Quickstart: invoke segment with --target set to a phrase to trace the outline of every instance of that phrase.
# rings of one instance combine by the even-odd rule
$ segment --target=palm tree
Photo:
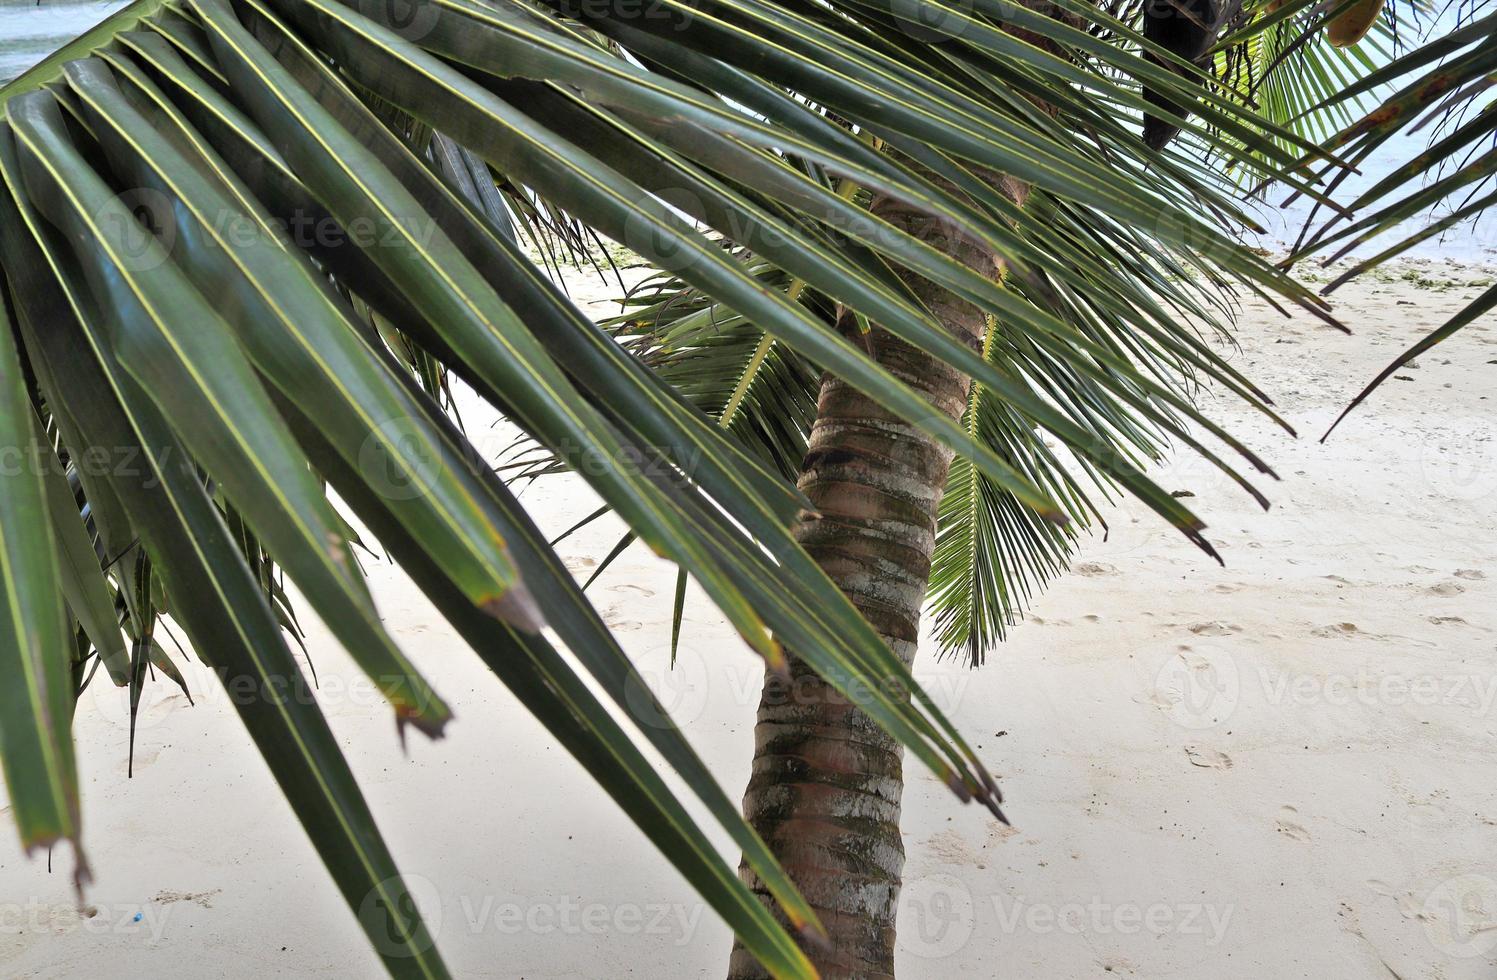
[[[168,615],[217,674],[343,894],[393,976],[445,976],[440,956],[292,656],[297,633],[285,573],[391,703],[397,725],[439,738],[452,712],[383,630],[350,551],[358,535],[325,496],[330,485],[484,661],[592,775],[735,932],[734,976],[891,975],[902,752],[1001,818],[999,788],[970,746],[912,679],[916,626],[930,584],[943,648],[980,660],[1028,589],[1064,565],[1075,530],[1100,519],[1085,484],[1133,492],[1210,554],[1200,520],[1141,471],[1171,441],[1184,442],[1258,493],[1204,438],[1272,471],[1192,405],[1194,386],[1215,383],[1276,419],[1270,402],[1196,331],[1225,328],[1240,289],[1298,304],[1334,323],[1323,301],[1237,241],[1239,179],[1280,182],[1340,213],[1305,167],[1342,161],[1248,107],[1252,87],[1221,81],[1211,52],[1181,58],[1138,32],[1139,9],[1042,2],[623,0],[139,0],[0,92],[0,438],[27,462],[0,475],[0,655],[13,682],[0,690],[0,750],[24,846],[82,839],[70,724],[73,700],[100,670],[135,705],[152,668],[183,682],[155,635]],[[576,471],[646,544],[696,581],[767,665],[754,772],[742,816],[659,705],[526,511],[448,413],[456,376],[533,438],[549,468]],[[600,234],[670,274],[608,331],[584,318],[520,244],[545,226],[576,246]],[[723,860],[636,741],[657,750],[743,851],[741,877]],[[1310,33],[1344,11],[1295,2],[1238,14],[1226,51],[1291,18]],[[1145,146],[1138,119],[1144,110],[1181,131],[1184,150]],[[614,706],[603,705],[552,645],[567,646]]]

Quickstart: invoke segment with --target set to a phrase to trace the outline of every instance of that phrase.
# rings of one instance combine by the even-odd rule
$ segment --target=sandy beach
[[[1211,412],[1279,469],[1267,513],[1193,457],[1176,459],[1161,477],[1167,489],[1189,492],[1227,566],[1217,567],[1141,506],[1125,500],[1110,514],[1111,535],[1084,540],[1072,573],[1051,587],[981,671],[921,655],[916,671],[1001,778],[1014,829],[959,803],[921,769],[908,767],[904,827],[908,856],[898,969],[903,977],[1375,978],[1473,980],[1497,974],[1497,384],[1497,328],[1478,323],[1402,371],[1322,445],[1316,440],[1377,369],[1491,282],[1487,272],[1427,261],[1390,267],[1335,294],[1352,336],[1251,304],[1241,319],[1234,362],[1273,396],[1301,436],[1293,441],[1234,401],[1206,396]],[[324,707],[457,976],[513,978],[715,977],[723,974],[731,936],[657,852],[469,651],[393,565],[364,562],[388,627],[458,713],[445,742],[414,741],[403,755],[387,709],[302,605]],[[118,976],[376,976],[379,964],[207,669],[186,663],[197,706],[158,681],[143,704],[133,779],[127,780],[127,696],[102,683],[87,692],[77,717],[87,850],[97,878],[81,915],[71,894],[71,855],[27,862],[11,832],[0,835],[0,976]],[[732,795],[745,785],[760,667],[705,598],[689,596],[680,663],[668,670],[672,567],[635,548],[593,585],[591,595]],[[593,498],[570,477],[534,484],[521,497],[547,531],[559,531],[593,509]],[[560,546],[572,569],[584,576],[617,540],[618,524],[601,521]],[[601,316],[618,290],[577,272],[570,285]],[[474,408],[464,418],[492,456],[511,438]]]

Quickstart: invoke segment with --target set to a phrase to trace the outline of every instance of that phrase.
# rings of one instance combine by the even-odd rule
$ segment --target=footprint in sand
[[[212,899],[221,893],[223,889],[213,889],[197,893],[189,892],[164,890],[159,892],[152,900],[156,904],[165,905],[183,902],[190,902],[206,909],[213,909]]]
[[[1486,577],[1483,572],[1473,569],[1461,569],[1453,573],[1455,577],[1467,580],[1477,581],[1484,580]]]
[[[158,761],[161,752],[160,748],[147,748],[137,745],[133,754],[133,758],[127,757],[119,767],[121,771],[128,772],[132,770],[137,773]]]
[[[1452,596],[1460,594],[1465,591],[1464,587],[1454,582],[1444,582],[1433,586],[1426,590],[1431,594],[1442,596]]]
[[[619,593],[629,591],[633,591],[644,597],[652,597],[656,594],[654,591],[632,583],[622,583],[614,585],[608,587],[608,591]]]
[[[1313,630],[1312,635],[1319,637],[1326,637],[1349,636],[1359,634],[1359,629],[1354,623],[1344,622],[1330,625]]]
[[[1156,687],[1149,695],[1136,695],[1131,699],[1135,703],[1150,705],[1163,711],[1170,711],[1178,702],[1166,691]]]
[[[1185,750],[1189,762],[1197,767],[1219,769],[1223,770],[1232,768],[1234,764],[1233,760],[1226,754],[1217,750],[1194,746],[1186,746]]]
[[[943,863],[962,866],[977,864],[978,858],[968,843],[956,830],[948,829],[935,834],[925,840],[924,844],[928,851]]]
[[[1241,631],[1241,627],[1233,624],[1228,624],[1217,621],[1192,623],[1188,628],[1191,633],[1203,636],[1224,636],[1233,634]]]
[[[1298,822],[1298,812],[1295,807],[1287,805],[1281,808],[1279,818],[1276,823],[1276,832],[1293,840],[1303,842],[1308,842],[1312,840],[1312,836],[1308,830]]]
[[[1410,825],[1422,830],[1436,830],[1449,826],[1451,819],[1445,808],[1441,794],[1436,794],[1425,801],[1411,801],[1407,814]]]
[[[1137,967],[1129,960],[1114,956],[1103,960],[1096,961],[1102,968],[1104,973],[1112,975],[1125,976],[1136,975]]]
[[[996,843],[1003,843],[1020,835],[1021,831],[1014,827],[1001,824],[996,821],[989,821],[989,825],[984,846]]]
[[[1088,577],[1093,577],[1117,574],[1118,570],[1115,566],[1109,564],[1097,562],[1085,562],[1073,567],[1073,573]]]

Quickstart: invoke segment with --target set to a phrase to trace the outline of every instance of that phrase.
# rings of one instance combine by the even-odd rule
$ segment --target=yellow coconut
[[[1327,26],[1327,38],[1332,45],[1339,48],[1345,48],[1357,43],[1367,34],[1381,13],[1385,0],[1357,0],[1334,17]]]

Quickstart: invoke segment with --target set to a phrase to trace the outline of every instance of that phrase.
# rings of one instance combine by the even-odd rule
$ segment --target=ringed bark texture
[[[872,720],[823,681],[792,653],[788,678],[767,674],[757,719],[755,754],[744,803],[745,817],[775,853],[830,932],[830,946],[805,948],[824,978],[878,978],[894,976],[895,919],[904,855],[899,826],[902,786],[902,749]],[[934,546],[937,511],[953,453],[839,378],[823,377],[816,416],[798,483],[818,511],[797,527],[798,540],[907,665],[913,661]],[[879,363],[928,400],[934,411],[959,420],[967,403],[969,378],[875,327],[867,339]],[[1000,273],[996,256],[937,221],[886,198],[873,202],[873,212],[989,278]],[[978,308],[921,279],[909,277],[906,284],[961,341],[980,349],[985,317]],[[734,945],[729,974],[733,980],[768,976],[743,947]],[[753,870],[741,865],[740,875],[769,906],[774,904]],[[844,313],[838,328],[861,344],[855,317]]]

